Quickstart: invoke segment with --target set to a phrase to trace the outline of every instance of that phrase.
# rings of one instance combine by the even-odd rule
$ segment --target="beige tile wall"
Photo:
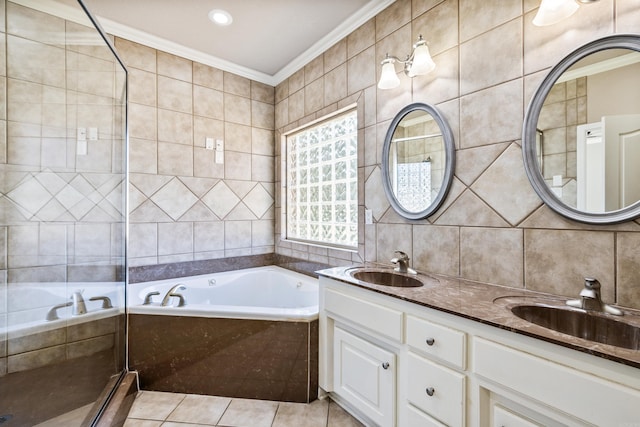
[[[604,0],[583,7],[572,17],[554,26],[537,28],[530,23],[540,2],[536,0],[398,0],[385,10],[276,87],[275,104],[276,141],[282,133],[353,102],[358,101],[360,136],[360,207],[373,210],[374,225],[361,225],[361,244],[358,254],[309,247],[280,240],[280,144],[276,144],[276,251],[281,254],[337,265],[365,261],[388,262],[397,248],[408,253],[416,269],[466,278],[472,280],[572,296],[581,291],[584,276],[594,276],[602,281],[605,300],[640,309],[640,226],[637,221],[611,226],[589,226],[564,219],[543,206],[525,176],[521,150],[521,131],[525,109],[532,94],[551,66],[575,48],[598,37],[618,32],[640,32],[640,7],[636,0]],[[380,151],[388,125],[395,114],[409,102],[425,102],[438,106],[452,128],[457,146],[455,179],[444,206],[429,219],[410,222],[398,217],[388,204],[381,186]],[[375,87],[385,52],[401,56],[407,54],[420,33],[427,39],[437,67],[431,75],[410,79],[400,74],[401,86],[384,92]]]
[[[113,347],[115,326],[109,331],[89,336],[71,338],[71,330],[50,334],[26,335],[16,341],[8,336],[6,327],[24,322],[30,310],[41,320],[52,305],[67,301],[67,296],[42,291],[36,298],[27,283],[38,282],[38,288],[48,287],[51,282],[114,282],[123,292],[122,267],[125,263],[125,219],[124,92],[124,72],[92,24],[82,25],[7,1],[0,1],[0,177],[0,345],[0,375],[81,356]],[[87,140],[87,155],[78,155],[76,149],[76,131],[77,127],[98,128],[97,140]]]
[[[6,33],[0,33],[1,48],[0,87],[3,101],[0,113],[0,172],[2,176],[0,191],[0,207],[3,217],[0,233],[2,237],[0,267],[10,283],[64,281],[69,278],[69,266],[115,265],[124,263],[124,148],[121,101],[124,72],[116,66],[115,58],[93,27],[78,24],[10,2],[2,1],[2,32],[6,13]],[[98,139],[87,141],[87,155],[77,155],[75,139],[77,127],[98,128]],[[111,280],[115,274],[112,270],[108,275],[93,280]],[[74,44],[74,40],[81,40],[82,44]],[[0,303],[0,313],[5,311]]]
[[[274,88],[230,73],[122,39],[117,38],[115,45],[129,71],[130,201],[130,227],[129,266],[137,266],[274,252]],[[205,149],[206,137],[224,140],[224,164],[216,164],[213,151]]]

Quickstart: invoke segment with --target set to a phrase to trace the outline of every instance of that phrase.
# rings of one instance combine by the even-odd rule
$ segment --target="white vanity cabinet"
[[[495,327],[321,276],[320,281],[320,333],[319,386],[367,425],[409,427],[496,427],[623,426],[640,425],[640,369]]]
[[[364,298],[335,282],[338,287],[330,286],[323,287],[320,296],[320,341],[319,354],[320,360],[319,385],[323,390],[334,393],[334,398],[347,406],[361,418],[382,427],[391,427],[396,425],[396,391],[398,367],[398,355],[403,335],[403,312],[378,302],[371,298]],[[323,278],[320,285],[326,281],[334,282]]]

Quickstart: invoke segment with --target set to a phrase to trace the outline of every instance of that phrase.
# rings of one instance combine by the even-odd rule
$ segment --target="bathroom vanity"
[[[594,343],[534,325],[515,316],[509,309],[514,304],[554,297],[513,289],[424,274],[416,275],[424,285],[419,287],[392,287],[355,280],[346,267],[320,271],[320,348],[319,385],[335,400],[368,425],[413,427],[422,426],[630,426],[640,422],[640,351]]]

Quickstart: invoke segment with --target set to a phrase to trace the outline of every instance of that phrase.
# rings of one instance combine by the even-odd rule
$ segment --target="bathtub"
[[[70,282],[68,283],[10,283],[6,295],[8,311],[0,314],[0,344],[6,342],[6,351],[0,356],[0,365],[4,363],[7,368],[0,375],[44,367],[80,357],[86,357],[101,352],[112,350],[116,345],[120,328],[120,317],[124,318],[124,282]],[[49,316],[52,307],[66,304],[75,291],[82,291],[87,313],[74,315],[71,306],[61,307],[54,311],[55,316]],[[113,307],[103,308],[103,300],[90,301],[91,297],[107,297]]]
[[[138,371],[141,389],[148,390],[294,402],[309,402],[317,398],[318,340],[318,280],[314,278],[275,266],[267,266],[191,277],[130,284],[128,294],[129,332],[129,355],[130,369]],[[173,296],[166,307],[160,304],[167,292],[179,283],[185,288],[175,291],[184,297],[185,306],[178,306],[179,298]],[[148,304],[143,304],[149,294],[153,294]]]
[[[268,266],[218,273],[208,274],[184,278],[145,282],[129,285],[128,306],[130,314],[143,314],[181,316],[210,317],[290,321],[308,321],[318,318],[318,279],[275,266]],[[169,305],[162,307],[160,302],[169,290],[177,284],[182,284],[186,289],[175,291],[183,296],[186,304],[181,307],[177,307],[179,299],[174,297],[170,298]],[[160,293],[151,297],[151,304],[143,305],[146,296],[155,292]]]

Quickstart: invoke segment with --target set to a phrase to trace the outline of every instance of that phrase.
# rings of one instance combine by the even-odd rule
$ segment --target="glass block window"
[[[351,109],[286,135],[286,239],[340,248],[356,249],[358,244],[357,119],[357,109]]]

